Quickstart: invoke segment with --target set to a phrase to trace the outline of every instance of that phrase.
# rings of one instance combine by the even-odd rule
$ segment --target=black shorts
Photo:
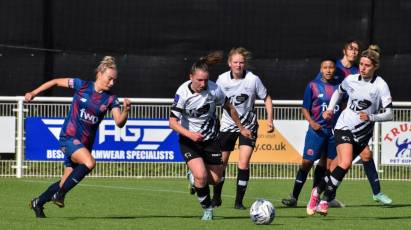
[[[354,139],[353,135],[350,130],[342,130],[336,129],[335,131],[334,129],[335,143],[337,147],[340,144],[347,143],[352,145],[353,147],[353,158],[357,157],[363,150],[367,147],[369,139],[361,143],[356,142]]]
[[[204,160],[205,164],[216,165],[222,165],[222,160],[221,156],[222,156],[220,148],[220,143],[217,138],[213,140],[195,142],[188,138],[180,135],[179,142],[181,151],[186,162],[190,161],[192,159],[201,157]]]
[[[254,148],[256,144],[256,137],[257,135],[253,133],[252,138],[247,138],[244,136],[239,133],[241,132],[220,132],[219,137],[221,145],[221,151],[233,151],[234,149],[237,138],[239,138],[239,146],[244,145]]]

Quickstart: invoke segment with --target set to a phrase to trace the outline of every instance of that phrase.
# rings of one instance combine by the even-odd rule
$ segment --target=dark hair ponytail
[[[190,74],[194,74],[196,70],[200,69],[206,72],[208,72],[210,67],[221,62],[223,58],[223,52],[221,51],[213,51],[207,55],[202,57],[192,65],[190,72]]]

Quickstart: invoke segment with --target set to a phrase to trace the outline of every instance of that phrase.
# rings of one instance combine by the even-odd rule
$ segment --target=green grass
[[[188,194],[186,180],[170,179],[99,179],[87,178],[66,197],[66,208],[60,209],[50,203],[45,206],[46,219],[36,219],[33,213],[28,207],[29,201],[43,191],[55,180],[26,178],[22,179],[0,178],[0,229],[71,229],[75,230],[86,229],[197,229],[236,229],[318,229],[409,229],[411,222],[411,182],[386,181],[382,182],[383,191],[391,196],[394,201],[393,206],[383,206],[374,202],[371,197],[371,192],[367,181],[344,181],[338,192],[337,198],[346,204],[347,208],[330,209],[327,217],[316,216],[308,217],[305,212],[305,206],[309,193],[309,187],[312,182],[308,181],[300,197],[299,207],[295,208],[283,208],[280,202],[281,198],[287,197],[291,190],[293,181],[289,180],[255,180],[251,181],[244,204],[248,206],[257,198],[266,198],[273,202],[276,209],[276,218],[270,226],[256,226],[249,220],[248,211],[233,210],[234,180],[228,180],[223,190],[223,205],[215,210],[215,220],[203,223],[200,219],[202,212],[196,197]]]

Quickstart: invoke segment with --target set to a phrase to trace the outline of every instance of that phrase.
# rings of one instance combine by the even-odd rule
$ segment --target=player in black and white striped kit
[[[388,121],[393,119],[392,108],[392,100],[389,88],[387,84],[376,72],[379,66],[379,58],[380,54],[379,47],[375,45],[371,45],[368,49],[362,52],[359,65],[359,73],[346,77],[339,87],[334,93],[331,99],[329,107],[323,114],[324,119],[331,119],[335,105],[345,92],[349,97],[347,107],[341,114],[335,126],[335,139],[337,151],[337,158],[338,166],[332,171],[330,176],[324,178],[318,187],[313,189],[310,200],[310,202],[314,202],[319,201],[315,211],[323,215],[327,215],[328,211],[328,202],[332,194],[339,186],[348,170],[351,166],[353,158],[365,151],[370,152],[368,144],[373,135],[374,122],[379,122]],[[320,195],[323,191],[324,193],[320,202]],[[382,107],[384,112],[379,113]]]
[[[264,99],[267,114],[268,132],[274,131],[273,124],[272,100],[265,87],[258,76],[254,75],[251,71],[246,70],[246,65],[251,55],[249,51],[241,47],[231,49],[228,56],[228,63],[230,70],[220,75],[216,83],[220,86],[229,99],[231,104],[235,107],[240,117],[242,125],[252,131],[252,137],[248,138],[240,134],[238,127],[228,112],[224,110],[221,121],[220,136],[223,163],[225,171],[230,154],[233,150],[237,139],[239,138],[239,156],[237,182],[236,196],[234,208],[239,209],[245,209],[243,203],[243,199],[249,179],[249,162],[256,143],[258,125],[254,105],[257,98]],[[222,179],[218,185],[214,186],[214,192],[212,201],[213,207],[220,206],[222,202],[221,197],[222,188],[224,183],[224,173]]]
[[[230,104],[225,95],[218,85],[209,80],[209,66],[217,63],[222,60],[222,52],[213,52],[205,57],[203,57],[193,64],[190,71],[190,80],[182,84],[178,89],[171,110],[169,121],[170,127],[180,134],[179,139],[180,148],[183,154],[189,169],[194,177],[194,186],[200,203],[204,211],[202,220],[213,220],[213,215],[209,187],[208,183],[216,184],[220,181],[223,170],[221,156],[220,144],[218,136],[219,130],[219,121],[216,112],[217,105],[223,105],[225,110],[227,110],[240,130],[241,134],[247,137],[251,137],[251,131],[243,127],[234,106]]]

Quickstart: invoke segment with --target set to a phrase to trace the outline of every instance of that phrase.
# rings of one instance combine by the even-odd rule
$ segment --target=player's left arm
[[[257,96],[262,99],[264,100],[264,102],[267,114],[267,132],[270,133],[274,131],[273,118],[273,108],[272,99],[270,95],[268,93],[266,88],[259,77],[257,75],[256,77],[256,82],[255,80],[256,86],[255,84],[256,92]]]
[[[120,107],[116,107],[112,109],[112,115],[114,119],[117,126],[121,128],[124,126],[127,121],[128,115],[128,113],[131,107],[131,104],[129,100],[125,98],[123,101],[123,111],[120,110]]]
[[[273,107],[272,100],[271,96],[267,94],[267,95],[264,100],[264,102],[267,114],[267,127],[268,125],[267,132],[269,133],[273,132],[275,128],[273,122]]]

